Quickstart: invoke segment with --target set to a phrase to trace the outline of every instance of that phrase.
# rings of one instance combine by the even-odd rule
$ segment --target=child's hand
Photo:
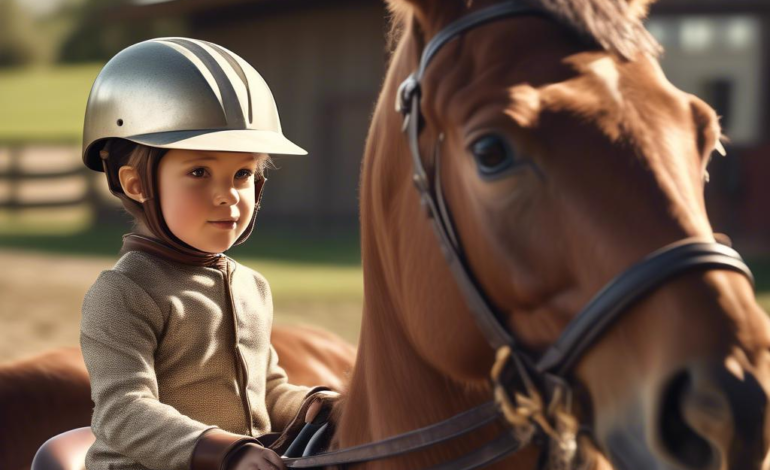
[[[308,423],[313,422],[319,412],[326,408],[328,412],[334,404],[336,402],[340,399],[340,394],[336,392],[326,390],[315,393],[308,398],[311,402],[305,413],[305,422]]]
[[[306,412],[305,418],[305,422],[308,423],[312,422],[314,420],[318,413],[322,408],[322,401],[316,400],[311,403]]]
[[[273,451],[264,447],[252,443],[248,443],[238,450],[237,453],[227,467],[227,470],[285,470],[286,467],[279,456]]]

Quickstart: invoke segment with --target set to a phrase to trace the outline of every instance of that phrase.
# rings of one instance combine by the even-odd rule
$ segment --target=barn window
[[[670,81],[682,90],[695,94],[709,103],[722,117],[722,124],[732,143],[740,145],[752,145],[760,139],[761,104],[763,100],[762,75],[763,54],[759,19],[746,15],[709,16],[705,15],[662,15],[650,17],[647,24],[649,30],[661,43],[666,50],[660,61],[663,69]]]

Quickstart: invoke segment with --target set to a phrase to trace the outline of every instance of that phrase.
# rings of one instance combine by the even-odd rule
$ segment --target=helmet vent
[[[124,121],[122,119],[118,119],[117,121],[117,125],[119,126],[123,126]]]

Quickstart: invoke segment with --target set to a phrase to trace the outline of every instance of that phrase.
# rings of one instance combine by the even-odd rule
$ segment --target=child
[[[314,416],[320,402],[328,406],[337,396],[321,387],[311,389],[289,384],[270,341],[273,301],[265,278],[222,254],[231,247],[244,242],[252,231],[260,200],[269,153],[306,154],[283,136],[271,92],[257,72],[240,57],[212,43],[184,38],[164,38],[142,42],[120,52],[104,67],[94,83],[86,109],[83,159],[88,168],[106,173],[110,190],[135,218],[135,232],[124,236],[120,261],[110,270],[102,272],[84,298],[81,328],[81,346],[91,381],[94,409],[91,427],[97,439],[86,456],[87,469],[183,470],[285,468],[261,435],[281,430],[302,415]]]

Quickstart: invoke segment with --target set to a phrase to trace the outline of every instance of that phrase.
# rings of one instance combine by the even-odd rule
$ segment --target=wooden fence
[[[0,183],[4,183],[8,189],[8,195],[4,200],[0,200],[0,209],[18,210],[27,209],[71,207],[83,204],[92,199],[94,195],[91,189],[92,184],[87,184],[88,190],[78,197],[67,199],[52,199],[40,201],[23,201],[20,197],[21,187],[28,182],[53,181],[68,177],[79,176],[85,179],[90,180],[86,167],[74,167],[63,171],[45,172],[27,172],[22,169],[21,160],[24,147],[11,145],[8,149],[8,160],[4,170],[0,171]]]
[[[87,206],[97,220],[114,221],[121,214],[116,209],[116,203],[105,196],[103,177],[88,169],[77,159],[77,149],[70,144],[47,146],[65,155],[72,149],[71,157],[72,165],[66,165],[62,169],[49,171],[36,169],[31,171],[28,164],[24,166],[23,159],[34,153],[36,148],[42,151],[47,147],[32,144],[16,143],[7,145],[0,145],[2,152],[0,170],[0,187],[4,188],[4,196],[0,196],[0,210],[12,214],[34,209],[65,209]],[[65,195],[56,194],[49,197],[23,197],[25,186],[27,195],[30,192],[28,186],[32,184],[55,185],[72,178],[82,181],[80,187],[84,189]],[[62,161],[58,161],[56,166],[61,166]]]

